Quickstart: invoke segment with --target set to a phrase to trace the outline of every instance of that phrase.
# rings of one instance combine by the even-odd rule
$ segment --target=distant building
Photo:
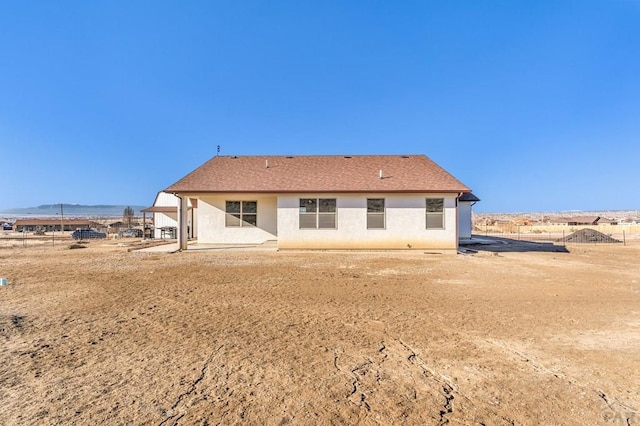
[[[616,225],[620,222],[616,219],[611,219],[600,217],[597,223],[599,225],[606,225],[604,224],[611,225]]]
[[[640,224],[640,217],[626,217],[620,221],[621,224],[630,225],[635,225]]]
[[[591,226],[608,224],[611,225],[618,225],[618,220],[614,219],[609,219],[599,216],[575,216],[573,217],[559,217],[550,219],[550,224],[555,225],[573,226],[586,225],[593,225]]]
[[[13,230],[21,232],[25,232],[46,231],[44,232],[61,231],[64,225],[64,231],[73,231],[77,229],[95,228],[100,226],[97,222],[87,219],[18,219],[13,223]]]

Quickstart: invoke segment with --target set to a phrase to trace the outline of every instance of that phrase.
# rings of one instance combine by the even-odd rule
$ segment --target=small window
[[[426,229],[444,229],[444,198],[427,198],[426,201]]]
[[[300,199],[299,210],[299,225],[300,229],[337,229],[336,220],[337,212],[336,203],[336,199],[317,199]]]
[[[385,199],[367,199],[367,229],[385,229]]]
[[[226,201],[225,227],[253,227],[257,226],[257,201]]]

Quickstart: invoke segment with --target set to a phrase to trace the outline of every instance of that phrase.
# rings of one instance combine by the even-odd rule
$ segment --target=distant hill
[[[72,216],[122,216],[126,205],[92,205],[70,204],[62,204],[63,215]],[[61,214],[61,204],[49,204],[35,207],[17,208],[9,209],[0,211],[0,214],[22,215],[29,216],[52,216]],[[134,215],[141,215],[140,210],[147,207],[131,205],[134,210]]]

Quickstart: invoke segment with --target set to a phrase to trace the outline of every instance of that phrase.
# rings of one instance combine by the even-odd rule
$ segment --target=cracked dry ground
[[[0,249],[0,274],[9,278],[9,285],[0,289],[0,417],[2,424],[290,424],[640,424],[640,246],[592,246],[570,248],[570,253],[480,253],[474,256],[436,255],[421,252],[371,253],[206,251],[171,254],[136,253],[92,243],[85,249]]]

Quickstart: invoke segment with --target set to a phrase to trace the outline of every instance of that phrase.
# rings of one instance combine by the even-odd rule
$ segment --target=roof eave
[[[414,194],[419,193],[467,193],[471,190],[467,188],[435,189],[423,189],[401,190],[361,190],[335,189],[330,190],[324,189],[319,189],[279,190],[195,190],[191,189],[187,190],[173,189],[168,188],[163,191],[175,194],[183,194],[187,195],[194,194],[231,194],[238,193],[249,194],[253,193],[270,194],[288,194],[311,193],[352,193],[356,194],[375,193],[396,193],[394,194],[410,193]]]

